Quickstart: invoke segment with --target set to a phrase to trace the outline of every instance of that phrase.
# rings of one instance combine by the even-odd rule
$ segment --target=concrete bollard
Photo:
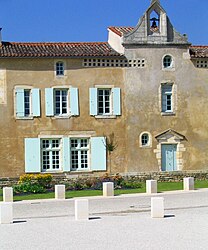
[[[13,203],[11,202],[3,202],[1,203],[0,204],[0,224],[9,224],[13,223]]]
[[[6,202],[13,202],[13,188],[11,187],[4,187],[3,190],[3,201]]]
[[[89,203],[87,199],[77,199],[79,200],[75,200],[75,220],[89,220]]]
[[[154,197],[152,198],[151,199],[151,217],[154,218],[164,218],[164,198],[160,197]]]
[[[187,177],[189,178],[185,178],[184,177],[183,182],[184,191],[187,191],[194,190],[194,178],[192,177]]]
[[[103,185],[103,196],[107,197],[110,196],[114,196],[114,183],[112,182],[104,182]]]
[[[146,180],[146,193],[148,194],[157,193],[157,181],[155,180]]]
[[[65,199],[65,185],[55,185],[55,199]]]

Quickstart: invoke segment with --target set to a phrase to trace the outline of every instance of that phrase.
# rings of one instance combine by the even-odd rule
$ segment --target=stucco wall
[[[112,85],[123,89],[124,73],[122,68],[111,68],[107,69],[97,68],[82,68],[82,60],[76,59],[71,59],[64,60],[66,67],[66,76],[57,78],[54,73],[54,65],[55,61],[52,59],[5,59],[0,61],[0,68],[6,69],[7,87],[6,86],[7,104],[0,104],[0,133],[1,137],[0,144],[0,156],[1,160],[0,169],[0,176],[18,176],[24,172],[24,138],[32,138],[41,135],[67,135],[72,133],[91,134],[94,136],[99,136],[108,135],[113,132],[115,133],[115,138],[119,146],[112,155],[112,167],[115,171],[125,171],[126,162],[125,157],[125,118],[125,113],[124,104],[122,101],[122,116],[115,119],[97,119],[89,115],[89,88],[98,85]],[[61,86],[59,85],[77,87],[79,91],[80,116],[67,119],[58,119],[46,117],[45,112],[45,89],[54,86]],[[16,120],[14,114],[14,88],[18,85],[26,85],[41,89],[41,116],[32,120]],[[122,99],[124,99],[124,93],[122,89]]]
[[[125,87],[124,91],[126,95],[125,99],[127,136],[126,144],[128,159],[128,171],[159,171],[158,162],[153,152],[157,148],[158,142],[154,137],[170,128],[185,136],[186,140],[183,143],[186,151],[182,153],[182,170],[208,169],[208,159],[207,155],[208,147],[208,116],[207,112],[208,106],[207,100],[208,92],[208,70],[196,68],[190,59],[186,56],[187,48],[161,47],[138,47],[140,48],[129,49],[125,51],[127,58],[145,58],[147,63],[146,68],[140,69],[130,68],[126,69],[125,82]],[[175,114],[170,116],[163,116],[161,113],[161,94],[159,90],[162,82],[171,82],[176,86],[174,94],[174,98]],[[148,131],[152,136],[152,148],[143,148],[139,147],[139,136],[142,131]],[[175,67],[172,69],[162,70],[162,59],[165,54],[173,55]]]

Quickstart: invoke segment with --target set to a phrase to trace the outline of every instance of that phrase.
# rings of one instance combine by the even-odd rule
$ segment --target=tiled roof
[[[115,27],[111,26],[110,28],[109,26],[109,30],[110,30],[120,36],[120,37],[124,35],[123,34],[127,33],[133,30],[135,28],[131,27]]]
[[[191,58],[208,58],[208,46],[191,46],[190,48],[190,52]]]
[[[2,42],[2,45],[0,45],[0,58],[6,58],[10,57],[14,58],[41,57],[111,57],[120,56],[122,55],[111,48],[107,42],[94,42],[72,43],[33,43],[11,42]]]

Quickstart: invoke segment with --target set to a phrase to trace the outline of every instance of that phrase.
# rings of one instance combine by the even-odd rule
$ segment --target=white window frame
[[[62,156],[61,158],[62,152],[62,141],[60,137],[54,138],[56,137],[50,138],[46,137],[48,138],[41,138],[41,172],[58,172],[62,171],[61,167],[62,161]],[[53,168],[53,152],[59,152],[59,168]],[[44,169],[43,166],[44,168],[43,160],[44,162],[43,155],[44,153],[42,152],[49,152],[49,169]],[[58,148],[54,147],[53,149],[52,144],[54,140],[58,140],[59,142],[59,146]],[[43,148],[43,142],[44,140],[48,140],[49,142],[49,148]]]
[[[148,148],[152,147],[152,138],[151,134],[147,131],[143,131],[140,135],[139,137],[140,147],[143,148]],[[146,135],[148,136],[148,140],[147,144],[144,145],[143,142],[143,136]]]
[[[71,170],[72,172],[81,171],[89,171],[90,169],[90,138],[88,137],[70,137],[70,153],[69,151],[71,158]],[[81,161],[82,153],[83,151],[87,151],[87,168],[82,168],[81,165],[82,164]],[[73,153],[71,152],[77,152],[78,167],[73,167],[73,162],[74,158],[73,157]],[[83,140],[87,140],[87,147],[81,147],[81,141]],[[72,142],[73,140],[77,140],[77,147],[72,147]]]
[[[33,90],[29,89],[24,89],[24,107],[26,103],[25,100],[25,93],[28,92],[29,92],[29,114],[26,114],[25,110],[26,112],[26,108],[25,107],[24,113],[24,117],[31,117],[32,115],[32,111],[31,113],[32,109],[32,98],[31,91]]]
[[[174,58],[171,54],[167,54],[163,56],[162,61],[162,69],[164,70],[168,70],[166,71],[170,70],[168,71],[172,70],[175,70],[175,63]],[[166,64],[165,59],[165,58],[169,57],[170,57],[171,61],[171,62],[169,66],[165,66],[165,62]]]
[[[55,75],[58,77],[63,77],[65,74],[65,63],[62,61],[56,61],[55,64]]]
[[[161,87],[161,109],[162,113],[173,113],[173,84],[162,84]],[[171,86],[171,91],[168,91],[164,92],[163,89],[164,88],[166,87],[164,86]],[[168,109],[168,101],[172,102],[171,103],[171,109]],[[164,98],[163,98],[165,95],[165,105],[162,104],[164,104]],[[168,100],[168,97],[170,97],[170,100]],[[165,111],[163,108],[165,106]]]
[[[14,115],[15,119],[20,120],[32,120],[34,118],[32,112],[32,92],[33,86],[17,85],[16,85],[14,89],[14,94],[13,99],[14,97]],[[16,93],[17,89],[23,89],[25,93],[25,91],[30,91],[30,114],[26,116],[25,114],[21,117],[17,116],[16,112],[17,108],[16,97]],[[25,94],[24,95],[24,103],[25,101]]]
[[[112,105],[113,101],[112,98],[113,100],[112,95],[113,97],[112,92],[112,88],[98,88],[97,91],[97,102],[98,102],[97,106],[98,110],[97,113],[98,111],[98,116],[107,116],[112,115]],[[105,95],[104,94],[102,95],[103,99],[102,101],[103,103],[103,111],[101,114],[99,111],[99,91],[106,91],[104,90],[109,90],[109,112],[105,112],[106,106],[106,102],[108,101],[104,100]]]
[[[70,88],[58,87],[54,87],[53,89],[54,95],[53,94],[54,98],[54,101],[53,99],[54,105],[54,116],[57,117],[69,117],[70,113],[70,99],[69,101],[70,92],[69,94]],[[62,103],[63,105],[62,98],[63,98],[61,94],[60,97],[60,112],[58,115],[56,112],[56,91],[65,91],[63,90],[67,91],[67,105],[66,109],[67,107],[67,112],[63,114],[62,111]]]

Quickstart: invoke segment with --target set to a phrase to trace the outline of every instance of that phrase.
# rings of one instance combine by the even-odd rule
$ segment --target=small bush
[[[52,175],[48,174],[37,174],[39,175],[31,174],[25,174],[21,176],[18,182],[18,184],[13,187],[15,193],[43,193],[47,191],[45,190],[51,187],[52,177]]]

